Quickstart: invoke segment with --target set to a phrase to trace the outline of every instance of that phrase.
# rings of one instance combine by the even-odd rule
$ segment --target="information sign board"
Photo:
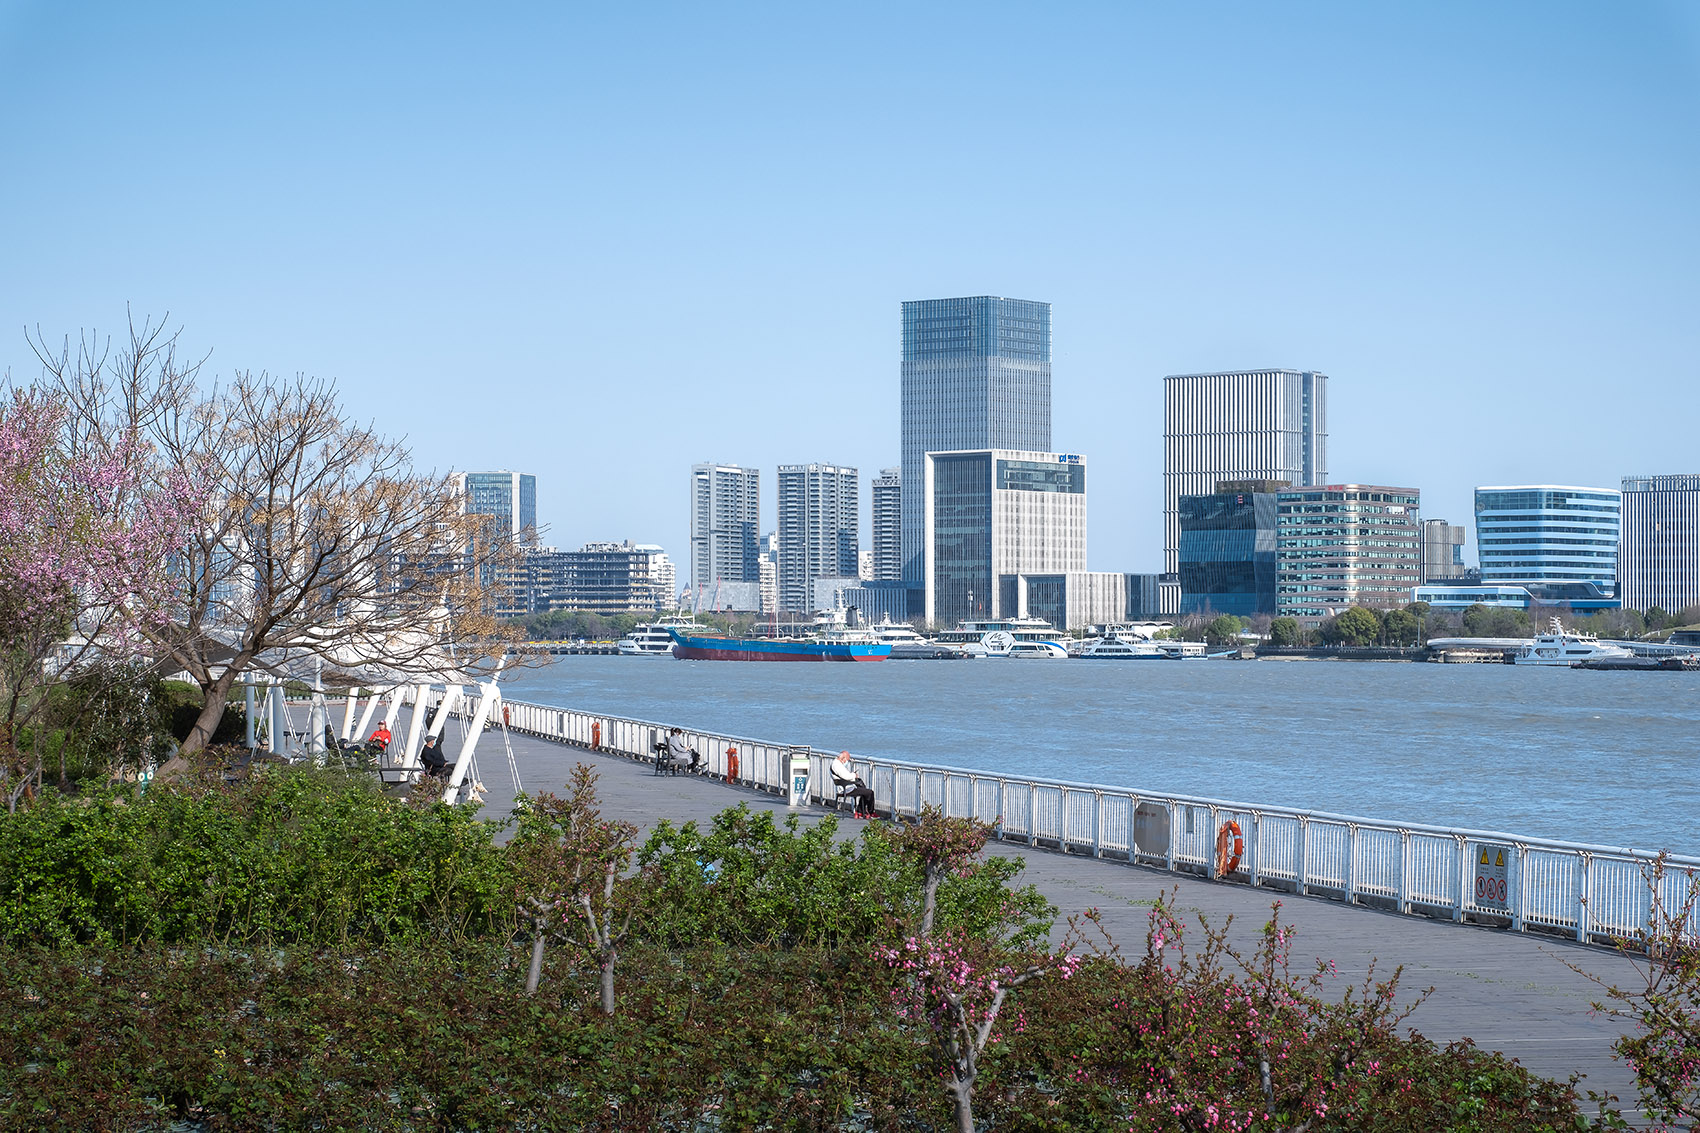
[[[1499,910],[1509,910],[1509,864],[1512,848],[1504,844],[1478,843],[1473,846],[1475,860],[1473,902],[1478,907]]]

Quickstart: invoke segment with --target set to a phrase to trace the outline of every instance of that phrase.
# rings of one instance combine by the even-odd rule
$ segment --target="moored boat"
[[[682,660],[788,661],[881,661],[890,656],[891,645],[872,640],[871,636],[850,631],[824,634],[814,638],[742,638],[689,635],[670,630],[673,639],[672,656]]]
[[[684,633],[698,633],[708,628],[698,624],[693,618],[679,617],[664,617],[653,623],[644,623],[633,627],[632,631],[616,643],[616,651],[623,656],[643,656],[666,657],[672,654],[673,639],[668,630],[676,629]]]
[[[1540,635],[1513,655],[1513,663],[1521,665],[1536,665],[1554,667],[1574,667],[1584,662],[1627,659],[1634,656],[1633,651],[1620,646],[1602,643],[1594,635],[1566,630],[1559,617],[1551,618],[1548,630]]]

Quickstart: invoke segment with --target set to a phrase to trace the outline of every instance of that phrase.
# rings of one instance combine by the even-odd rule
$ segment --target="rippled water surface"
[[[1455,825],[1579,841],[1700,852],[1700,675],[1677,673],[1607,673],[1492,665],[1308,662],[891,661],[868,664],[681,662],[666,658],[566,657],[502,681],[510,698],[683,725],[706,731],[919,762],[1439,825]]]

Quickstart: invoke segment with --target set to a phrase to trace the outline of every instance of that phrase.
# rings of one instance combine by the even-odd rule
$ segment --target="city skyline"
[[[824,457],[869,471],[898,464],[899,304],[915,296],[1019,294],[1052,304],[1054,443],[1094,458],[1093,570],[1162,568],[1161,377],[1268,366],[1331,374],[1328,469],[1332,479],[1420,486],[1427,516],[1467,525],[1475,485],[1501,483],[1617,484],[1625,476],[1694,474],[1680,459],[1648,461],[1664,442],[1657,422],[1693,403],[1699,308],[1700,12],[1692,6],[1224,5],[1207,10],[1077,4],[1047,12],[1016,38],[964,6],[909,12],[897,37],[888,12],[677,11],[661,17],[520,5],[497,16],[442,9],[161,10],[0,0],[0,149],[8,168],[41,172],[0,182],[8,271],[0,281],[0,369],[25,382],[40,371],[22,328],[48,338],[167,316],[210,379],[248,369],[337,379],[351,414],[408,441],[427,470],[521,467],[540,478],[543,538],[564,547],[617,537],[686,550],[677,486],[689,464],[718,459],[769,470],[762,511],[774,515],[773,468]],[[996,98],[1000,115],[962,119],[952,108]],[[1270,86],[1271,57],[1307,78]]]

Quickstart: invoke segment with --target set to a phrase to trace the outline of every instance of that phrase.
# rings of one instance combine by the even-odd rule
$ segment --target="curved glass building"
[[[1514,583],[1592,583],[1607,596],[1616,596],[1621,519],[1621,495],[1614,489],[1549,485],[1478,487],[1475,492],[1476,539],[1483,584]]]

